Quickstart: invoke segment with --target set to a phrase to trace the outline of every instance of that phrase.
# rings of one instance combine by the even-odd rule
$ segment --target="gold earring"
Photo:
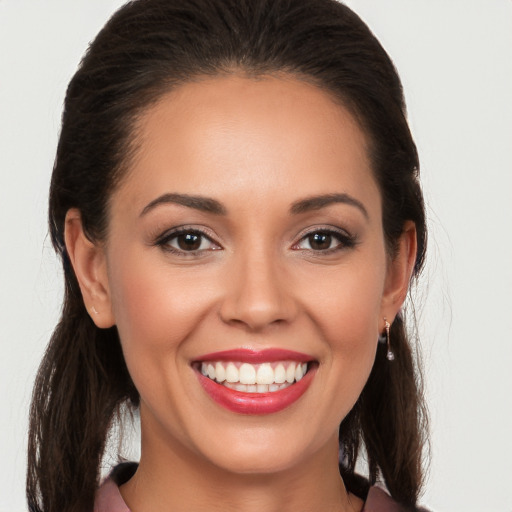
[[[391,349],[390,340],[390,329],[391,325],[390,324],[387,320],[388,319],[384,318],[385,324],[386,337],[387,351],[386,357],[389,361],[393,361],[395,359],[395,355]]]

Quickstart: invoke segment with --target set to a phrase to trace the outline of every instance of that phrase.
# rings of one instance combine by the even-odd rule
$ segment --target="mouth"
[[[201,374],[206,377],[230,389],[241,392],[250,393],[264,393],[275,392],[284,389],[301,380],[307,372],[308,363],[303,363],[292,361],[266,362],[259,364],[253,364],[245,362],[237,361],[224,362],[224,361],[202,362],[200,368]]]
[[[233,412],[244,414],[267,414],[277,412],[293,404],[305,393],[311,383],[318,363],[307,355],[289,351],[277,350],[252,351],[240,349],[233,351],[221,352],[204,356],[195,361],[192,365],[204,390],[216,403]]]

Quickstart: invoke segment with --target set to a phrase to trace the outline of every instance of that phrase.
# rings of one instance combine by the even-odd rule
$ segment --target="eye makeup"
[[[197,256],[208,251],[215,251],[223,249],[218,243],[214,241],[212,236],[203,229],[195,226],[181,226],[166,231],[155,240],[153,245],[158,246],[165,251],[183,257]]]
[[[348,233],[344,230],[336,229],[332,227],[320,227],[311,229],[302,236],[298,243],[294,244],[292,247],[293,250],[299,250],[316,252],[318,255],[325,254],[331,254],[354,247],[358,242],[356,237]]]

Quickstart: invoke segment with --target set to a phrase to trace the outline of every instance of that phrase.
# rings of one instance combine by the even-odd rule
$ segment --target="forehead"
[[[143,114],[139,121],[135,134],[137,150],[128,173],[119,190],[122,195],[130,197],[130,204],[141,204],[164,192],[173,192],[212,196],[223,201],[233,199],[233,193],[251,191],[252,196],[267,200],[288,198],[291,203],[295,196],[339,191],[359,195],[378,193],[368,157],[366,138],[355,118],[326,92],[311,84],[289,77],[267,77],[256,79],[237,76],[225,76],[188,83],[166,94]]]

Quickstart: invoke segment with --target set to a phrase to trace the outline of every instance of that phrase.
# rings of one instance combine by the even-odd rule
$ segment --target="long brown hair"
[[[79,208],[87,237],[98,242],[106,236],[109,198],[127,168],[134,149],[133,130],[140,113],[165,92],[198,76],[243,72],[253,76],[283,72],[307,80],[328,91],[353,112],[370,140],[370,158],[383,200],[383,224],[388,252],[392,256],[406,220],[412,220],[417,228],[418,250],[414,272],[417,277],[424,261],[426,231],[423,201],[418,179],[418,155],[408,127],[401,84],[391,60],[365,24],[351,10],[334,0],[137,0],[128,3],[114,15],[93,41],[68,87],[50,191],[49,220],[51,238],[64,266],[65,294],[61,319],[53,334],[36,379],[30,415],[27,497],[31,512],[91,511],[98,482],[100,462],[115,414],[125,402],[137,406],[138,396],[125,365],[116,328],[99,330],[89,318],[64,245],[64,218],[69,208]],[[378,349],[372,373],[355,407],[340,426],[341,472],[349,489],[358,487],[355,466],[363,442],[369,466],[369,484],[382,477],[393,498],[413,508],[422,484],[422,451],[426,437],[426,419],[416,363],[403,316],[399,316],[390,329],[396,361],[387,362],[384,347]]]

